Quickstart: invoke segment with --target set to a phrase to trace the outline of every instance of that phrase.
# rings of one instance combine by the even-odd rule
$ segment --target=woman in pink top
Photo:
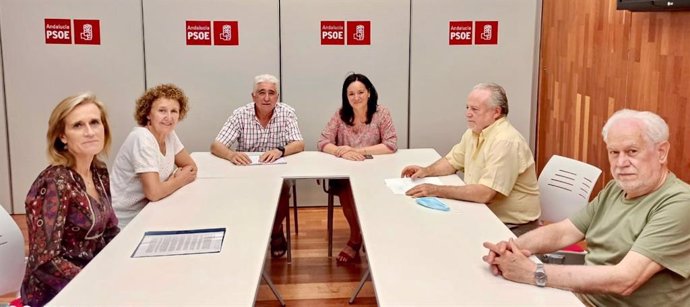
[[[377,104],[378,96],[376,89],[369,79],[365,75],[353,73],[345,79],[342,89],[342,106],[332,117],[322,132],[318,145],[319,150],[352,161],[363,161],[370,155],[394,153],[397,149],[397,135],[390,113],[387,108]],[[341,263],[348,263],[359,258],[359,250],[362,244],[361,232],[354,207],[354,201],[349,180],[330,180],[330,190],[339,197],[343,212],[350,227],[350,239],[337,257],[337,261]]]

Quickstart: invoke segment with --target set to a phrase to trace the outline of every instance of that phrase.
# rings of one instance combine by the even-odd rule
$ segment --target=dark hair
[[[370,124],[373,116],[377,109],[378,94],[374,86],[366,76],[362,74],[352,73],[344,81],[342,89],[342,106],[340,112],[340,117],[342,121],[351,126],[354,126],[354,111],[348,100],[347,89],[350,84],[356,81],[360,81],[366,88],[370,95],[367,105],[367,117],[366,124]]]

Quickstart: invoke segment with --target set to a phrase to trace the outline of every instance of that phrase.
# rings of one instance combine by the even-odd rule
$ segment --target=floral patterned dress
[[[35,307],[45,305],[78,274],[119,231],[117,219],[112,208],[108,171],[106,167],[93,164],[91,168],[94,185],[99,196],[97,199],[89,195],[82,177],[77,172],[66,166],[50,166],[41,172],[31,187],[25,202],[29,237],[29,256],[25,275],[21,290],[21,296],[24,304]]]

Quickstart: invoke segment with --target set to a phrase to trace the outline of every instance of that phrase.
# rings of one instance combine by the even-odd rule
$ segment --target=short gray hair
[[[494,107],[501,107],[501,114],[505,116],[508,115],[509,109],[507,96],[505,91],[503,87],[495,83],[479,83],[473,87],[473,90],[485,90],[490,91],[489,104]]]
[[[258,84],[261,83],[265,82],[274,84],[276,88],[276,92],[279,93],[280,86],[278,78],[272,75],[268,74],[263,74],[255,77],[254,78],[254,84],[253,91],[255,91],[257,87]]]
[[[669,128],[666,122],[658,115],[652,112],[646,111],[640,111],[628,109],[623,109],[614,113],[606,122],[602,129],[602,135],[605,142],[607,142],[608,133],[611,127],[616,123],[622,120],[635,120],[643,124],[643,131],[646,137],[655,144],[662,142],[667,141],[669,137]]]

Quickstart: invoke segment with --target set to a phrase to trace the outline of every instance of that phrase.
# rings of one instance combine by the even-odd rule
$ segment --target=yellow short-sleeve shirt
[[[536,220],[541,215],[538,187],[534,158],[528,144],[523,137],[510,123],[506,118],[501,118],[478,134],[469,129],[463,134],[460,143],[456,144],[445,157],[456,170],[464,172],[464,181],[468,184],[481,184],[494,190],[498,193],[487,205],[502,222],[510,224],[522,224]]]

